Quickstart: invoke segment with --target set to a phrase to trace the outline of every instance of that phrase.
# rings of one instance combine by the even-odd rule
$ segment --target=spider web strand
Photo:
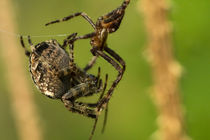
[[[65,37],[69,35],[70,34],[57,34],[55,35],[32,35],[29,37],[36,38],[40,38],[47,37],[45,38],[50,37]],[[26,38],[29,36],[27,35],[22,35],[15,33],[11,32],[1,29],[0,28],[0,32],[11,36],[18,37],[23,36],[21,37]]]

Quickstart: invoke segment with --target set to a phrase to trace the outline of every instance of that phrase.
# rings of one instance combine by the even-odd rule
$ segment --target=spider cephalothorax
[[[38,89],[45,95],[51,98],[56,99],[61,99],[69,111],[76,112],[83,115],[88,117],[95,118],[99,115],[99,113],[96,108],[96,104],[90,104],[77,101],[80,97],[89,96],[100,92],[103,94],[106,87],[107,77],[106,78],[104,89],[102,85],[102,81],[100,78],[100,68],[98,72],[98,76],[91,75],[79,68],[74,62],[73,47],[73,43],[71,44],[67,41],[77,35],[75,34],[71,34],[64,42],[62,46],[55,40],[51,40],[42,42],[34,46],[31,41],[29,36],[28,41],[31,48],[31,52],[27,50],[23,41],[23,39],[21,36],[21,44],[25,50],[25,54],[29,57],[30,66],[30,70],[32,78]],[[65,48],[68,43],[70,46],[70,55],[66,52]]]

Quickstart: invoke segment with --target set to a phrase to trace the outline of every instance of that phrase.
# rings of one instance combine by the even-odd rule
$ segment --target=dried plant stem
[[[17,42],[17,38],[8,36],[2,33],[0,33],[1,49],[1,54],[3,57],[6,67],[7,71],[6,76],[8,80],[8,84],[11,95],[10,94],[11,100],[11,105],[14,113],[14,117],[17,128],[17,130],[21,140],[42,140],[42,132],[40,128],[40,125],[38,125],[39,119],[33,99],[31,91],[29,88],[23,68],[24,68],[22,63],[21,60],[20,51],[20,47]],[[0,20],[3,25],[5,25],[3,28],[8,31],[12,32],[16,32],[14,16],[12,9],[11,1],[9,0],[0,0]]]
[[[155,139],[166,140],[186,140],[187,138],[184,131],[183,118],[182,108],[181,106],[179,94],[180,94],[179,87],[179,80],[181,73],[181,67],[178,63],[173,57],[171,35],[171,28],[170,23],[167,18],[169,6],[166,0],[141,0],[139,9],[143,10],[143,14],[145,21],[146,29],[148,40],[148,47],[149,61],[151,64],[153,72],[153,79],[154,83],[153,92],[154,101],[156,104],[159,112],[158,121],[158,129]]]

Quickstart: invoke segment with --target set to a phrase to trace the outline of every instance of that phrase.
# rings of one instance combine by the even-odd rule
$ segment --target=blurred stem
[[[20,47],[19,43],[17,43],[17,37],[12,37],[8,36],[3,33],[0,33],[1,49],[1,54],[3,57],[7,71],[6,76],[8,80],[8,84],[11,100],[11,104],[18,133],[21,140],[42,140],[42,132],[39,123],[39,118],[32,95],[32,94],[26,79],[23,63],[21,62]],[[4,27],[1,26],[3,29],[13,33],[16,33],[16,28],[13,9],[10,0],[0,0],[0,6],[1,4],[0,13],[0,20]],[[24,52],[22,49],[22,53],[24,54]]]
[[[184,129],[184,122],[182,108],[180,101],[179,81],[181,74],[181,67],[178,62],[174,58],[172,50],[171,31],[172,30],[171,25],[167,18],[168,13],[169,9],[169,5],[167,0],[141,0],[139,9],[144,12],[143,13],[146,29],[148,41],[148,59],[151,64],[153,72],[153,79],[154,83],[153,92],[152,96],[159,112],[158,117],[158,129],[153,138],[163,140],[186,140],[187,138]]]

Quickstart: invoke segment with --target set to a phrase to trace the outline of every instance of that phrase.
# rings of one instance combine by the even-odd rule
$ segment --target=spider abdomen
[[[45,95],[51,98],[61,98],[64,93],[70,88],[70,78],[71,77],[67,76],[60,78],[59,75],[59,71],[65,68],[69,68],[69,62],[70,60],[68,55],[65,51],[65,50],[61,48],[57,41],[53,40],[48,40],[50,41],[42,42],[35,46],[33,52],[31,53],[30,60],[30,70],[32,78],[38,89]]]

